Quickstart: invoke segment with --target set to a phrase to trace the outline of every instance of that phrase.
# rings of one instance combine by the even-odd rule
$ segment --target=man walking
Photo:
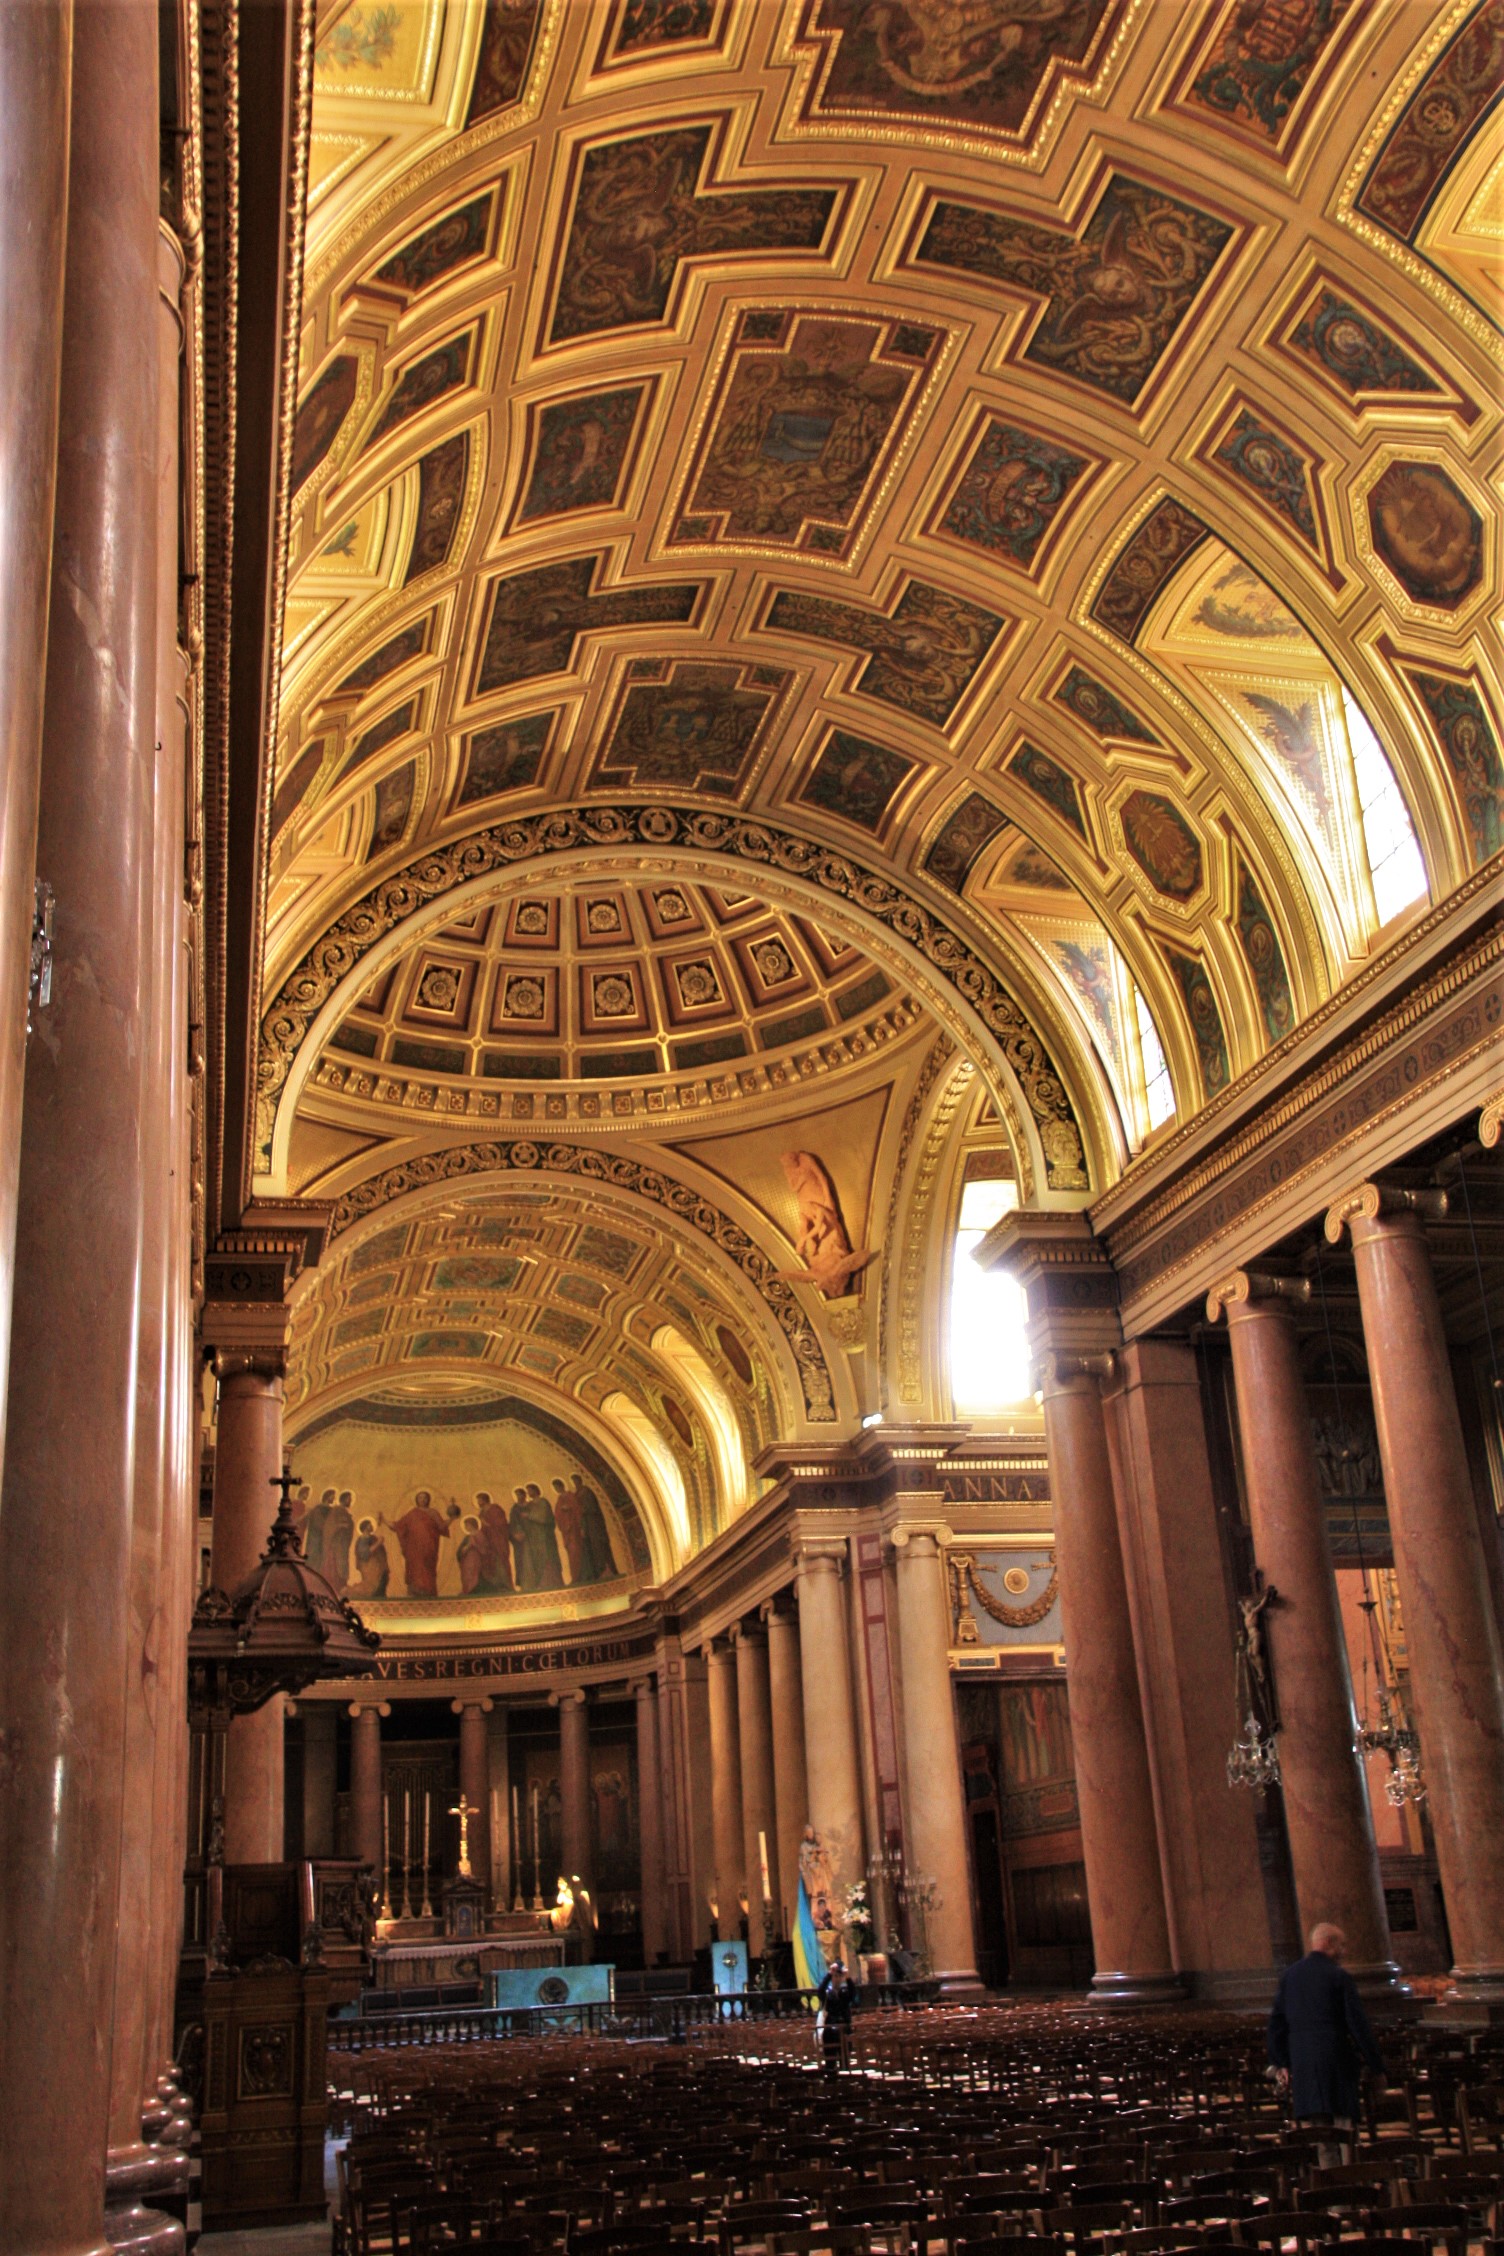
[[[1356,1985],[1340,1963],[1347,1943],[1341,1928],[1323,1922],[1312,1929],[1308,1956],[1284,1970],[1269,2021],[1268,2051],[1282,2088],[1287,2088],[1295,2120],[1351,2134],[1358,2112],[1362,2068],[1382,2082],[1384,2066]]]

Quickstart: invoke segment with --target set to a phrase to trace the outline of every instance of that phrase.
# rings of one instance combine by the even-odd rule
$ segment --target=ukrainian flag
[[[798,1988],[815,1991],[827,1972],[827,1963],[820,1944],[802,1874],[798,1884],[798,1897],[792,1944],[796,1981]]]

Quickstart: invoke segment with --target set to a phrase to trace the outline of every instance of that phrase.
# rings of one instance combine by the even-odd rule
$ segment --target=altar
[[[371,1951],[374,1986],[379,1989],[425,1988],[450,1983],[479,1981],[493,1973],[559,1967],[566,1963],[567,1938],[554,1932],[541,1914],[530,1912],[491,1913],[478,1933],[460,1938],[444,1933],[441,1921],[412,1919],[383,1922]]]

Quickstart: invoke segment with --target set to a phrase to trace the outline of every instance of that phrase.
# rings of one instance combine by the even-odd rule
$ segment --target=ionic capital
[[[1441,1189],[1404,1187],[1373,1178],[1346,1191],[1328,1208],[1323,1231],[1329,1244],[1339,1244],[1344,1229],[1360,1222],[1370,1223],[1409,1215],[1421,1220],[1442,1220],[1448,1212],[1447,1193]]]
[[[942,1545],[953,1540],[953,1530],[945,1523],[911,1523],[900,1524],[893,1531],[889,1540],[900,1563],[938,1559]]]
[[[356,1701],[348,1704],[347,1713],[352,1720],[357,1720],[364,1715],[371,1715],[379,1719],[390,1717],[392,1710],[390,1702]]]
[[[833,1574],[839,1576],[844,1572],[848,1562],[848,1547],[844,1538],[826,1537],[807,1538],[800,1543],[793,1559],[797,1575]]]
[[[1214,1323],[1225,1313],[1231,1322],[1233,1309],[1250,1309],[1257,1304],[1303,1304],[1309,1302],[1311,1291],[1310,1279],[1255,1269],[1240,1269],[1232,1272],[1213,1285],[1207,1296],[1206,1309],[1208,1320]]]
[[[629,1693],[638,1701],[653,1700],[656,1696],[657,1687],[655,1678],[649,1674],[631,1679],[628,1685]]]
[[[210,1349],[209,1358],[216,1380],[222,1384],[239,1377],[255,1377],[269,1385],[285,1381],[287,1365],[287,1348],[285,1343],[248,1343]]]
[[[479,1698],[456,1698],[451,1701],[451,1712],[462,1717],[467,1710],[476,1710],[483,1716],[492,1712],[495,1706],[495,1700],[488,1696]]]
[[[1039,1369],[1043,1392],[1047,1395],[1084,1382],[1099,1385],[1109,1383],[1117,1376],[1119,1364],[1116,1351],[1111,1349],[1093,1353],[1049,1353],[1041,1358]]]
[[[561,1691],[551,1691],[548,1697],[550,1705],[562,1709],[566,1707],[585,1707],[587,1699],[586,1689],[577,1687]]]
[[[1478,1130],[1479,1141],[1486,1148],[1495,1148],[1504,1136],[1504,1086],[1487,1099],[1480,1115]]]

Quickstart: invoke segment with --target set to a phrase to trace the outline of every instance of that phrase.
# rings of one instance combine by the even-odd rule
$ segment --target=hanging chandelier
[[[1397,1716],[1394,1698],[1389,1688],[1381,1684],[1377,1697],[1379,1721],[1376,1726],[1359,1728],[1355,1741],[1360,1754],[1382,1752],[1387,1758],[1391,1769],[1384,1788],[1386,1797],[1392,1807],[1399,1809],[1407,1804],[1418,1805],[1426,1799],[1427,1790],[1420,1768],[1418,1735]]]
[[[1281,1772],[1276,1730],[1266,1730],[1251,1708],[1245,1718],[1243,1732],[1229,1752],[1226,1766],[1229,1786],[1249,1789],[1261,1793],[1281,1783]]]

